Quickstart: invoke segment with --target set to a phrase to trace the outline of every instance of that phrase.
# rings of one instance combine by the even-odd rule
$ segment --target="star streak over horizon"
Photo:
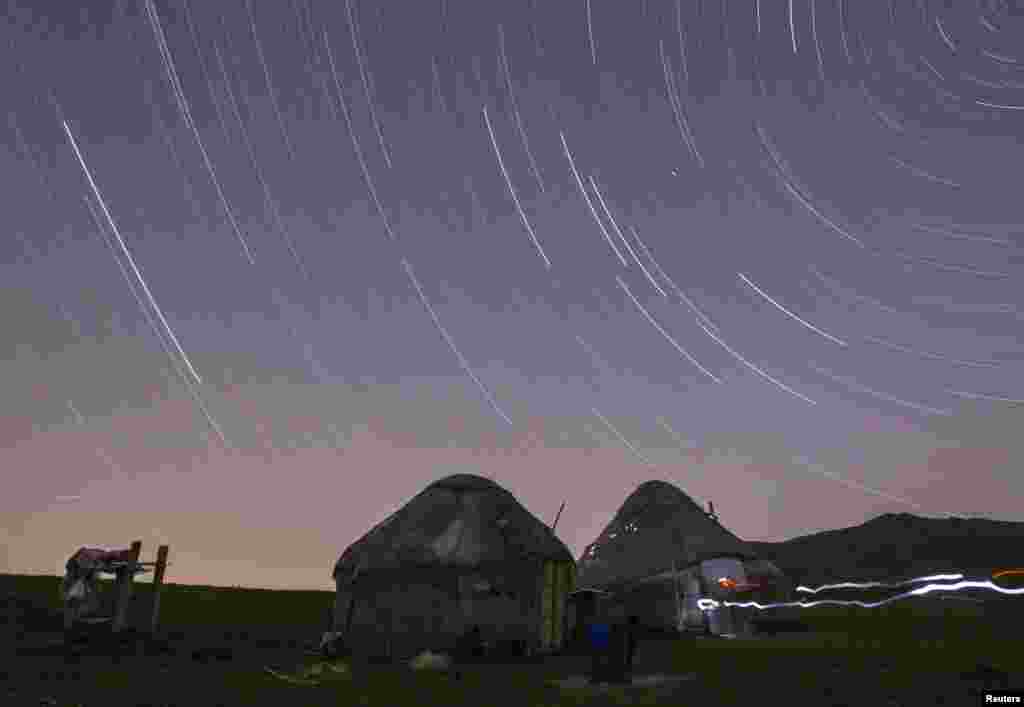
[[[179,546],[214,538],[175,567],[188,576],[274,583],[245,552],[264,538],[313,549],[296,561],[302,586],[317,586],[329,557],[435,478],[461,470],[494,477],[536,513],[568,498],[558,532],[578,555],[637,483],[659,477],[723,509],[723,522],[743,538],[785,538],[900,510],[1022,520],[1020,461],[1024,454],[1024,207],[1019,198],[1024,131],[1018,72],[1024,18],[1005,9],[825,1],[787,3],[577,0],[563,3],[230,0],[224,3],[151,0],[44,6],[17,0],[3,23],[8,116],[0,159],[9,237],[0,242],[1,349],[0,462],[20,479],[0,503],[7,538],[25,538],[0,563],[17,570],[64,550],[72,527],[95,527],[95,542],[116,545],[144,521]]]

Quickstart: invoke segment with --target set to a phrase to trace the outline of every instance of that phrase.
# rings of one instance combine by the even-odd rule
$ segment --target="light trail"
[[[435,97],[443,112],[447,113],[448,111],[447,105],[443,95],[438,67],[437,65],[436,56],[431,56],[431,69],[432,69]]]
[[[592,64],[596,67],[597,63],[596,52],[596,48],[593,31],[592,21],[591,0],[585,0],[586,6],[586,15],[588,39],[592,57]]]
[[[234,117],[239,125],[251,164],[263,191],[265,201],[272,216],[279,234],[286,245],[300,273],[305,280],[310,282],[311,278],[281,217],[278,203],[274,198],[260,168],[252,141],[242,117],[231,84],[230,78],[218,44],[214,41],[214,48],[217,59]]]
[[[358,36],[358,27],[352,7],[351,0],[346,0],[346,4],[354,50],[362,82],[370,116],[376,132],[381,150],[388,168],[392,168],[392,162],[390,152],[387,146],[376,114],[375,101],[372,93],[367,71],[365,67]]]
[[[784,165],[780,156],[773,146],[771,141],[766,132],[759,122],[755,121],[754,126],[762,145],[772,158],[778,171],[780,180],[784,188],[808,211],[822,222],[844,238],[852,242],[862,249],[866,248],[865,244],[859,239],[851,235],[819,211],[800,191],[793,187],[791,183],[796,181],[794,176]]]
[[[664,78],[671,108],[676,118],[677,126],[684,143],[690,150],[701,168],[705,166],[704,161],[696,146],[695,140],[690,129],[681,105],[675,85],[670,65],[664,50],[664,42],[659,39],[659,48],[662,60]]]
[[[940,271],[955,272],[988,279],[1008,279],[1014,277],[1010,273],[995,271],[986,271],[966,266],[940,262],[928,257],[910,255],[904,252],[892,250],[887,252],[879,249],[870,249],[871,254],[877,257],[882,257],[890,255],[900,259],[906,262],[919,263]]]
[[[701,364],[666,331],[650,314],[633,294],[621,277],[616,274],[616,280],[619,285],[625,292],[651,325],[683,356],[703,373],[717,383],[723,382]]]
[[[935,15],[934,22],[936,27],[943,41],[952,53],[955,54],[957,50],[955,45],[952,40],[946,32],[944,27],[939,17]]]
[[[828,288],[834,293],[846,298],[852,299],[858,302],[865,302],[870,304],[885,312],[892,314],[902,315],[903,312],[887,305],[879,300],[858,293],[842,285],[836,279],[828,277],[823,274],[812,264],[808,266],[808,270]]]
[[[1014,245],[1012,241],[1006,239],[982,235],[964,233],[926,224],[915,223],[911,226],[915,230],[941,235],[949,238],[988,243],[990,244],[1009,247]]]
[[[258,57],[262,67],[270,99],[281,134],[290,160],[295,161],[295,153],[280,110],[270,71],[256,27],[255,18],[251,0],[245,0],[245,5],[250,23],[250,27],[256,46]]]
[[[835,472],[821,468],[822,464],[812,465],[809,460],[803,461],[799,458],[794,458],[794,462],[798,463],[804,470],[818,474],[847,487],[856,490],[881,498],[898,502],[921,512],[926,511],[924,507],[910,499],[892,494],[849,480]]]
[[[951,584],[931,584],[875,602],[828,600],[821,600],[810,602],[790,602],[763,604],[756,602],[720,602],[710,599],[701,600],[705,602],[704,608],[715,608],[720,605],[742,608],[754,608],[761,610],[776,608],[812,608],[818,606],[858,606],[862,608],[876,608],[909,598],[929,594],[935,592],[952,592],[968,589],[986,589],[995,591],[1001,594],[1014,596],[1024,594],[1024,587],[1015,589],[1000,587],[990,581],[969,581],[965,580]]]
[[[629,451],[647,466],[652,468],[656,466],[637,450],[635,447],[596,407],[592,407],[592,411]]]
[[[435,325],[464,370],[477,386],[486,399],[499,416],[511,427],[512,421],[499,406],[488,389],[478,377],[468,362],[457,347],[454,341],[441,322],[438,316],[425,295],[413,271],[412,267],[406,259],[402,258],[402,265],[414,287],[421,302],[427,310]]]
[[[816,28],[816,4],[817,0],[810,0],[810,13],[812,38],[815,46],[817,63],[821,80],[824,82],[826,79],[824,71],[822,54]],[[792,2],[790,6],[792,9]]]
[[[641,249],[660,275],[672,288],[677,295],[691,310],[694,314],[713,330],[718,331],[718,327],[701,311],[666,272],[662,268],[646,245],[640,237],[635,227],[631,225],[630,230]]]
[[[879,399],[907,407],[923,413],[945,416],[953,416],[953,410],[936,408],[905,400],[884,392],[879,391],[859,383],[848,377],[842,376],[837,376],[813,363],[808,366],[818,373],[850,388],[873,396]]]
[[[832,342],[844,347],[848,346],[847,342],[829,334],[800,317],[786,308],[771,297],[742,273],[737,273],[740,278],[766,300],[782,312],[802,325],[810,330],[815,332]]]
[[[652,285],[662,296],[667,298],[667,295],[650,274],[648,270],[639,259],[636,253],[628,241],[623,234],[608,206],[593,175],[589,175],[589,181],[592,189],[597,196],[603,212],[628,252]]]
[[[861,248],[866,248],[865,244],[857,238],[849,234],[843,229],[817,210],[808,200],[790,185],[787,181],[783,180],[783,184],[787,191],[805,207],[805,208],[820,220],[841,236],[852,242]]]
[[[151,106],[151,112],[156,126],[176,168],[182,177],[185,197],[192,209],[192,214],[198,222],[202,217],[202,209],[194,191],[192,182],[185,169],[184,163],[175,145],[168,128],[161,114],[157,103],[153,96],[154,92],[151,81],[143,80],[143,90],[146,103]]]
[[[975,103],[980,106],[995,109],[1015,111],[1024,111],[1024,105],[1006,104],[997,104],[980,100],[975,100]]]
[[[788,5],[789,25],[792,43],[793,53],[797,55],[798,51],[794,20],[794,13],[793,0],[788,0]]]
[[[895,583],[875,582],[858,583],[854,582],[845,582],[833,584],[828,584],[813,588],[806,587],[802,585],[795,588],[795,591],[800,592],[814,594],[835,589],[854,588],[858,589],[877,588],[896,588],[925,582],[956,581],[963,579],[964,574],[941,574],[921,577]]]
[[[72,132],[66,121],[62,121],[63,128],[73,150],[112,232],[116,237],[122,252],[130,263],[131,267],[151,306],[158,316],[168,337],[173,343],[179,355],[186,365],[193,380],[198,384],[202,385],[202,379],[179,342],[152,293],[146,283],[123,239],[113,219],[91,172],[87,166]]]
[[[1018,399],[992,395],[988,394],[975,393],[963,391],[947,390],[946,392],[952,395],[963,398],[986,401],[1007,403],[1015,405],[1024,405],[1024,399]]]
[[[227,439],[218,423],[208,409],[196,388],[197,382],[189,378],[170,348],[145,303],[122,260],[117,256],[117,252],[108,238],[100,216],[93,205],[86,197],[82,198],[87,207],[102,240],[109,250],[132,294],[163,351],[170,361],[173,369],[180,379],[193,401],[199,408],[211,429],[217,434],[225,448],[232,449],[232,445]],[[110,465],[117,469],[109,455],[104,452],[101,457]]]
[[[120,468],[107,451],[101,445],[96,445],[94,449],[98,458],[111,470],[116,474],[120,474]],[[74,416],[78,426],[85,426],[86,422],[84,418],[74,404],[72,400],[68,399],[66,404]],[[91,208],[91,204],[86,200],[86,204]],[[96,217],[95,212],[92,216]]]
[[[673,428],[669,424],[663,417],[660,416],[656,418],[656,422],[672,436],[680,447],[688,451],[693,452],[696,450],[697,445],[693,442],[685,438]]]
[[[676,0],[676,25],[681,61],[681,69],[683,74],[683,78],[685,82],[689,83],[688,65],[685,47],[685,39],[682,27],[681,8],[681,4],[682,0]]]
[[[491,125],[486,104],[482,111],[486,127],[501,171],[520,218],[535,247],[544,263],[546,269],[550,269],[552,265],[537,237],[523,209],[516,191],[506,168]]]
[[[749,361],[729,346],[718,336],[706,327],[699,319],[697,323],[704,331],[709,336],[745,366],[763,378],[786,392],[811,405],[815,405],[817,402],[802,394],[781,382],[776,379]]]
[[[197,31],[192,16],[188,0],[183,0],[184,15],[191,39],[201,72],[208,89],[218,122],[221,128],[226,143],[230,144],[230,136],[220,103],[217,99],[210,76],[203,58]]]
[[[175,65],[165,37],[162,25],[152,0],[145,0],[147,13],[163,59],[166,71],[185,123],[190,129],[203,157],[204,164],[215,187],[221,204],[227,216],[233,231],[241,244],[245,255],[250,265],[256,265],[248,244],[243,235],[225,195],[222,187],[191,114],[187,99],[183,92]]]
[[[868,336],[864,336],[863,339],[868,342],[894,350],[927,359],[941,361],[961,366],[977,368],[997,368],[1001,366],[998,362],[990,361],[978,361],[954,358],[941,354],[915,349],[908,347],[895,344],[876,337]]]
[[[530,146],[522,121],[511,79],[511,73],[506,53],[503,26],[499,24],[498,28],[499,38],[499,52],[502,68],[505,78],[507,91],[509,95],[518,132],[530,165],[531,171],[537,181],[539,188],[542,193],[546,191],[544,183]]]
[[[845,9],[843,0],[838,0],[838,14],[841,38],[842,46],[849,65],[853,63],[848,43],[845,22]]]
[[[945,83],[946,79],[944,75],[935,68],[933,64],[924,56],[919,56],[920,59],[927,69],[931,71],[934,76],[941,82]]]
[[[933,174],[906,162],[900,159],[890,155],[888,159],[895,164],[917,176],[926,179],[930,181],[957,189],[962,188],[962,185],[953,181]]]
[[[343,114],[364,179],[378,212],[384,224],[387,235],[392,242],[397,241],[389,220],[378,197],[374,183],[370,174],[361,148],[356,135],[337,71],[327,29],[323,29],[323,37],[336,90]]]
[[[587,192],[578,172],[573,158],[566,141],[564,133],[560,133],[561,141],[564,152],[569,161],[570,166],[578,187],[591,213],[593,218],[601,230],[602,234],[624,268],[628,268],[628,265],[622,254],[611,238],[599,217],[591,199]]]
[[[663,297],[667,298],[667,293],[661,288],[637,255],[635,251],[624,236],[605,202],[605,201],[593,176],[590,176],[591,187],[598,197],[599,201],[606,216],[613,226],[617,234],[627,249],[634,261],[639,267],[650,283]]]
[[[995,579],[1006,576],[1024,576],[1024,569],[1009,569],[1005,570],[1001,570],[993,573],[991,578]]]

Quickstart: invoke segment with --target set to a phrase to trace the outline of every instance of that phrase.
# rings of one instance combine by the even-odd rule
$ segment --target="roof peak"
[[[665,494],[671,496],[673,500],[678,500],[685,504],[694,506],[703,510],[700,504],[691,496],[678,486],[670,482],[657,479],[642,482],[627,498],[624,506],[631,500],[654,494]]]
[[[503,488],[501,485],[492,479],[480,475],[468,473],[457,473],[442,477],[429,484],[427,488],[436,487],[476,488],[480,489],[489,488]]]

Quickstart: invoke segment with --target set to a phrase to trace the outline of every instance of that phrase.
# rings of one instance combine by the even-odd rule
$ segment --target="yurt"
[[[587,591],[602,591],[600,606],[604,619],[616,621],[635,615],[643,627],[674,631],[694,630],[727,636],[751,632],[752,610],[723,606],[721,602],[776,600],[789,595],[788,583],[782,573],[771,563],[757,558],[750,546],[726,529],[712,512],[706,511],[676,486],[662,481],[649,481],[640,485],[627,499],[595,541],[587,547],[578,564],[577,589],[572,598],[588,598]],[[588,612],[573,608],[572,615],[584,617]],[[716,600],[718,607],[711,608],[701,599]],[[579,626],[573,626],[574,634],[579,635]]]
[[[529,653],[557,651],[564,645],[566,629],[566,596],[575,586],[575,563],[571,553],[548,526],[529,512],[510,492],[486,477],[459,473],[432,483],[343,552],[332,573],[338,591],[333,613],[335,628],[354,652],[398,658],[415,655],[423,650],[448,651],[469,628],[479,625],[484,642],[494,647]]]

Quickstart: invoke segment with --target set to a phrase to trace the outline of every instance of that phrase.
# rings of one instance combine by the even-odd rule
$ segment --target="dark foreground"
[[[164,631],[161,641],[128,631],[116,641],[101,628],[78,644],[65,642],[56,610],[56,578],[0,577],[0,705],[389,705],[698,705],[702,706],[764,704],[873,706],[982,704],[977,694],[986,688],[1024,688],[1023,613],[1012,601],[986,605],[931,601],[884,611],[821,610],[789,617],[766,617],[765,632],[749,640],[682,639],[651,635],[640,641],[635,668],[636,677],[661,676],[634,687],[595,689],[583,683],[590,661],[583,655],[564,655],[499,663],[462,664],[435,671],[412,671],[408,666],[369,661],[338,661],[338,671],[316,667],[320,659],[308,653],[320,631],[329,593],[234,590],[170,586],[165,594]],[[771,636],[768,618],[782,631]]]

